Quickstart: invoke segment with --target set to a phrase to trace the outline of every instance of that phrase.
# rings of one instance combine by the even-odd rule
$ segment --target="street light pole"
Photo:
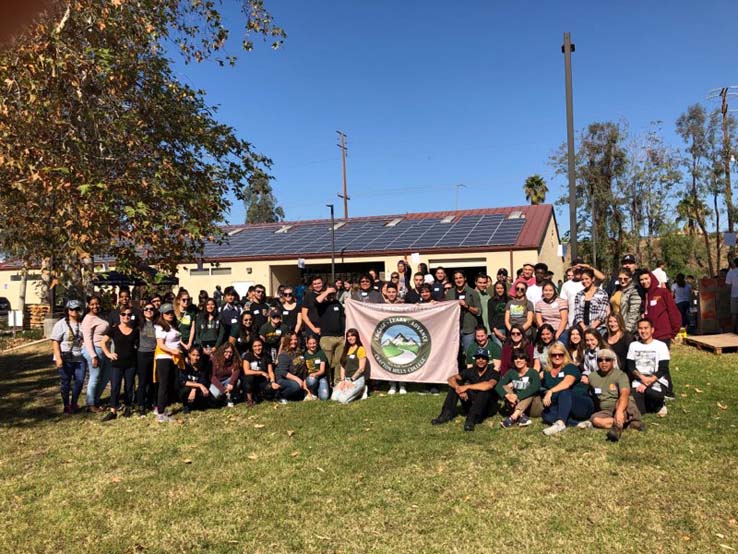
[[[334,204],[326,204],[326,207],[329,207],[331,216],[331,234],[332,238],[331,245],[332,243],[331,254],[331,286],[335,286],[335,227],[334,208]]]
[[[575,45],[571,43],[570,32],[565,32],[563,38],[562,52],[565,57],[565,76],[566,100],[568,167],[569,197],[570,239],[569,244],[571,261],[577,257],[577,232],[576,209],[577,205],[576,188],[574,138],[573,105],[571,53],[575,51]]]

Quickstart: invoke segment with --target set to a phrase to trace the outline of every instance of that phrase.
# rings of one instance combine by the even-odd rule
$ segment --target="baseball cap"
[[[507,276],[508,274],[508,270],[505,268],[500,268],[497,273],[497,275],[503,275]]]
[[[163,314],[174,311],[174,306],[170,303],[166,303],[161,305],[160,309],[160,313]]]
[[[269,312],[269,316],[272,317],[280,317],[282,316],[282,312],[277,308],[271,308],[271,310]]]
[[[489,353],[487,349],[483,348],[478,348],[474,355],[474,358],[482,358],[489,359]]]
[[[622,257],[621,262],[622,263],[637,263],[636,258],[633,254],[627,254]]]
[[[66,302],[65,308],[68,309],[74,310],[78,310],[82,308],[82,305],[80,301],[75,299],[71,299]]]

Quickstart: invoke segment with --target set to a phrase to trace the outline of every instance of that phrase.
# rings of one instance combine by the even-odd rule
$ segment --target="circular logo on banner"
[[[371,345],[373,355],[379,365],[386,371],[399,375],[411,374],[421,368],[427,362],[431,349],[431,339],[429,331],[422,323],[408,316],[393,316],[380,321],[377,325],[372,335]]]

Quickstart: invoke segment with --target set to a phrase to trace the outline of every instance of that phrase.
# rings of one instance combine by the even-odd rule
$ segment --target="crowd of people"
[[[567,270],[564,281],[555,282],[545,263],[525,264],[512,279],[502,267],[494,279],[480,272],[471,286],[463,269],[448,273],[440,266],[431,274],[423,263],[414,274],[404,259],[383,283],[377,271],[329,283],[319,274],[297,287],[280,286],[274,298],[267,298],[264,285],[251,286],[242,299],[233,287],[200,292],[195,300],[186,289],[133,302],[129,289],[119,289],[115,303],[103,314],[104,299],[94,294],[85,304],[75,299],[67,300],[64,317],[53,326],[52,339],[65,415],[80,411],[79,398],[87,378],[85,409],[90,412],[103,412],[104,421],[153,411],[159,422],[171,421],[173,405],[181,403],[183,412],[242,403],[249,407],[266,400],[282,402],[324,399],[348,403],[386,385],[388,394],[407,394],[406,383],[380,383],[371,379],[371,365],[357,329],[346,329],[344,305],[347,299],[369,303],[414,303],[458,302],[460,308],[458,372],[449,379],[446,397],[434,426],[453,420],[460,412],[466,415],[464,429],[469,431],[486,418],[499,413],[502,428],[525,427],[538,416],[548,425],[543,432],[551,436],[571,426],[608,429],[607,438],[616,442],[625,428],[643,429],[643,414],[667,415],[666,401],[674,397],[669,367],[669,349],[680,328],[687,325],[691,289],[683,274],[669,287],[665,273],[638,267],[635,256],[625,255],[617,275],[609,277],[577,258]],[[110,398],[106,408],[100,397],[109,382]]]

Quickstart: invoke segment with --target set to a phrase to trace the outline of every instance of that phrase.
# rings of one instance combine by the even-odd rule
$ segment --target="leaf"
[[[189,459],[184,459],[183,462],[185,464],[192,464],[192,459],[187,458]]]
[[[703,393],[704,391],[700,389],[695,387],[694,390],[697,393]]]
[[[253,460],[257,460],[258,458],[258,456],[254,453],[247,455],[247,457],[248,459]]]
[[[300,454],[300,452],[298,451],[294,451],[289,455],[294,458],[294,457],[298,457]]]
[[[122,481],[121,477],[117,476],[112,476],[111,479],[112,482],[115,483],[119,483]]]
[[[730,546],[726,544],[719,544],[720,547],[726,550],[735,551],[735,549]]]
[[[292,437],[295,433],[296,432],[292,430],[288,430],[287,433],[288,437]]]
[[[263,424],[256,424],[255,423],[254,428],[259,429],[261,429],[265,427],[265,425]]]
[[[721,403],[719,400],[717,403],[717,407],[722,410],[726,410],[728,409],[728,405]]]

